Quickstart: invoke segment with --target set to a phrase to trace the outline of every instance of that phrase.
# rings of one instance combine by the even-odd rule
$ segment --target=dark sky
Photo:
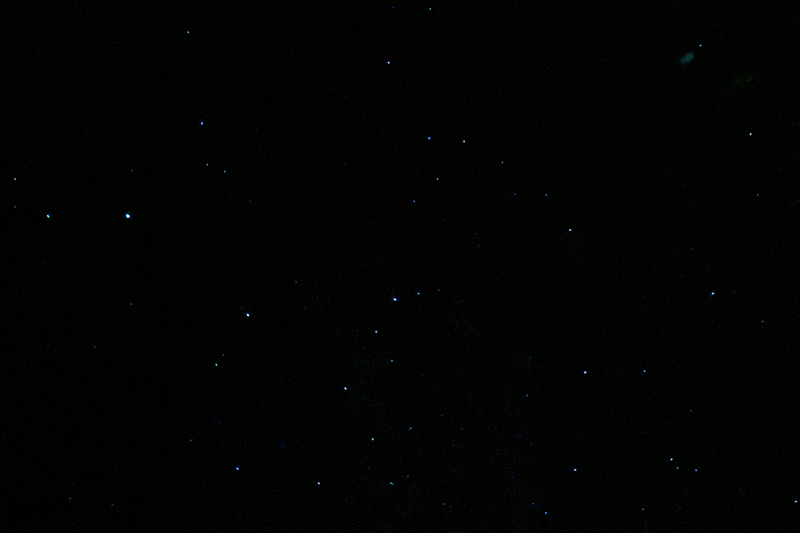
[[[74,7],[21,7],[11,18],[10,53],[1,68],[8,92],[3,128],[6,292],[3,316],[7,334],[6,464],[3,488],[18,531],[161,529],[209,531],[715,531],[733,519],[745,531],[796,531],[800,522],[798,444],[798,201],[797,14],[742,1],[718,9],[663,2],[636,7],[493,5],[373,3],[364,8],[286,3],[213,7],[186,2],[156,13],[132,3],[95,12]]]

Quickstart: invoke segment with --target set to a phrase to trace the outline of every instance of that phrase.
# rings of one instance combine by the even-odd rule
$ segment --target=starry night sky
[[[502,5],[371,3],[363,9],[332,4],[202,5],[188,2],[156,14],[133,4],[93,13],[73,6],[17,8],[10,33],[13,52],[2,67],[9,96],[0,138],[8,151],[4,167],[7,365],[4,488],[15,531],[170,529],[180,531],[717,531],[732,520],[748,531],[796,531],[800,522],[798,444],[798,167],[797,14],[745,2],[727,2],[724,10],[664,2],[635,7],[506,2]]]

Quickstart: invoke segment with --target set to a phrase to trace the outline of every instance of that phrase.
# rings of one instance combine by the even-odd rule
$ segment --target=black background
[[[6,295],[7,454],[4,487],[15,531],[170,528],[203,531],[539,531],[715,531],[734,520],[744,531],[794,531],[798,525],[797,248],[798,243],[796,13],[754,3],[726,2],[724,10],[669,3],[611,7],[532,3],[335,6],[324,4],[210,6],[187,2],[154,12],[133,4],[93,12],[77,6],[22,7],[8,19],[11,48],[2,68],[9,94],[3,120]],[[682,67],[680,57],[691,50],[696,58]]]

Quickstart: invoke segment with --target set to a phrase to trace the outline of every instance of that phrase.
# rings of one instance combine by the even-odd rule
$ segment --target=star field
[[[745,530],[794,531],[800,521],[797,406],[797,110],[788,51],[796,43],[789,15],[751,6],[735,14],[710,8],[689,14],[674,6],[642,7],[624,14],[608,9],[377,4],[362,10],[332,6],[181,8],[164,15],[112,11],[59,20],[37,13],[21,14],[13,37],[37,36],[8,66],[12,75],[10,106],[29,113],[3,136],[10,149],[5,179],[9,412],[6,496],[14,531],[172,527],[200,531],[715,531],[733,520]]]

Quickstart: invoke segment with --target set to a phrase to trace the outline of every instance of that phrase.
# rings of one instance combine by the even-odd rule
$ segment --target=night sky
[[[160,12],[131,3],[92,12],[72,5],[16,8],[2,69],[5,88],[3,194],[6,287],[3,310],[6,371],[4,497],[13,531],[539,531],[634,532],[800,531],[800,465],[798,461],[798,259],[800,192],[798,185],[797,13],[749,2],[728,1],[719,9],[669,2],[604,6],[510,1],[493,3],[311,3],[177,3]]]

